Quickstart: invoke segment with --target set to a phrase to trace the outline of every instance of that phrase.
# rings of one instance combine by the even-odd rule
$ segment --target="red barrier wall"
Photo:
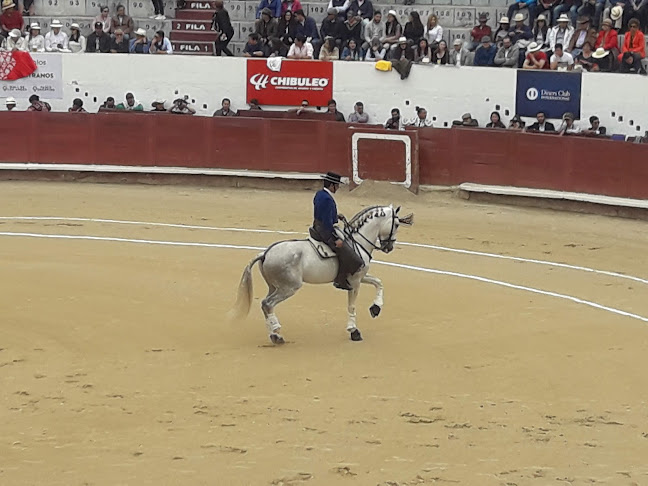
[[[0,114],[1,162],[129,165],[243,169],[321,173],[331,170],[349,176],[351,171],[350,125],[342,123],[304,120],[237,117],[195,117],[182,115],[113,113],[87,114],[7,112]],[[420,184],[453,185],[465,182],[561,190],[624,197],[648,199],[648,146],[600,139],[519,133],[505,130],[471,129],[418,129],[418,155],[420,163]],[[399,144],[361,141],[360,146],[361,175],[398,180],[403,178],[402,153]]]

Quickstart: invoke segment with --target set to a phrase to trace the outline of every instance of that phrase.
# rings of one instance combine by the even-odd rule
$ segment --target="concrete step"
[[[204,21],[211,20],[216,10],[193,10],[185,9],[176,11],[176,20],[206,20]]]
[[[172,40],[171,42],[174,50],[174,54],[201,55],[213,55],[214,50],[214,46],[213,42],[199,41],[182,41]]]
[[[211,43],[215,42],[217,38],[217,34],[211,31],[209,32],[181,31],[175,31],[175,30],[170,33],[170,39],[173,41],[194,43],[197,42],[207,42]]]

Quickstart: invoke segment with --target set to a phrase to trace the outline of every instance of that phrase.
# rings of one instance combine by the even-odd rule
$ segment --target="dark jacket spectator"
[[[472,63],[476,66],[493,66],[496,53],[496,46],[491,43],[490,37],[488,36],[482,39],[482,44],[477,48],[475,52],[474,63]]]
[[[215,31],[223,34],[228,38],[226,39],[231,39],[234,35],[234,30],[231,23],[230,19],[229,14],[225,9],[221,9],[223,10],[216,11],[212,19],[212,26]]]
[[[290,46],[294,41],[296,34],[297,27],[297,23],[292,11],[288,10],[283,14],[281,18],[278,22],[277,31],[277,36],[286,46]]]
[[[328,36],[330,36],[337,40],[337,39],[341,39],[342,28],[344,24],[339,18],[337,14],[337,10],[330,8],[327,16],[322,22],[320,30],[320,38],[324,39]]]
[[[391,49],[389,59],[393,61],[403,60],[414,61],[414,49],[409,46],[405,37],[401,37],[398,44]]]
[[[311,16],[306,16],[302,9],[295,11],[295,16],[297,21],[296,30],[296,35],[303,34],[307,39],[310,38],[314,40],[319,39],[319,36],[316,22]]]
[[[129,42],[125,38],[123,33],[120,28],[115,31],[115,37],[111,40],[110,51],[112,53],[129,53]]]
[[[351,3],[347,12],[351,12],[355,15],[359,16],[365,19],[372,20],[374,13],[374,9],[371,0],[353,0]]]
[[[111,44],[111,40],[110,35],[103,32],[103,26],[100,28],[96,28],[94,32],[88,36],[86,44],[86,52],[91,53],[95,52],[108,53],[110,50]]]
[[[423,37],[424,31],[424,27],[420,19],[418,12],[412,11],[409,16],[409,21],[405,25],[403,32],[403,34],[408,40],[412,44],[417,44],[419,40]]]
[[[281,0],[261,0],[257,8],[256,13],[256,17],[258,20],[261,16],[261,12],[266,8],[270,9],[274,18],[280,18],[282,13],[281,6]]]
[[[362,31],[362,24],[357,17],[353,16],[350,9],[347,14],[349,19],[342,25],[340,37],[343,44],[347,44],[351,39],[355,40],[358,45],[362,43],[361,37]]]
[[[119,29],[121,29],[123,33],[125,38],[133,37],[133,33],[135,29],[134,22],[131,16],[127,15],[125,12],[125,7],[122,5],[118,5],[117,10],[117,14],[112,18],[111,29],[111,33],[115,33]]]
[[[261,18],[255,21],[255,32],[259,35],[261,39],[264,43],[268,43],[272,38],[276,38],[277,34],[278,26],[277,20],[272,17],[272,11],[268,8],[264,8],[261,14]]]

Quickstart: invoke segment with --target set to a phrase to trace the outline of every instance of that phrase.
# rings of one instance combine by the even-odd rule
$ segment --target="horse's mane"
[[[353,227],[354,229],[358,229],[364,225],[368,220],[373,218],[373,211],[380,209],[385,209],[389,206],[382,206],[376,205],[365,208],[359,212],[349,221],[349,225]]]

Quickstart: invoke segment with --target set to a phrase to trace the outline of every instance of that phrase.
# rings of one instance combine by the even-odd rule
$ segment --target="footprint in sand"
[[[273,480],[270,484],[274,486],[287,486],[296,484],[307,481],[313,478],[313,475],[309,473],[303,473],[301,472],[296,475],[291,477],[286,477],[278,479]]]

